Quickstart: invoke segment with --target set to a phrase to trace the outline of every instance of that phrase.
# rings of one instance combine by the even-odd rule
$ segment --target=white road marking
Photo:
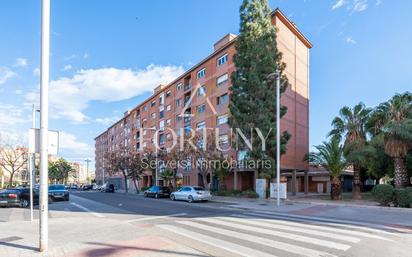
[[[235,223],[232,221],[240,221],[239,219],[231,218],[209,218],[207,219],[203,218],[198,219],[204,221],[218,225],[222,225],[237,229],[240,229],[252,232],[264,234],[274,236],[281,237],[295,241],[299,241],[301,242],[313,244],[325,247],[332,248],[345,251],[347,250],[352,246],[344,244],[326,240],[318,239],[311,237],[302,236],[297,234],[290,233],[255,227],[254,226],[244,225],[239,223]]]
[[[78,208],[90,213],[91,214],[97,217],[101,218],[105,217],[105,216],[99,213],[94,212],[87,208],[81,205],[74,202],[70,202],[70,204],[71,204]]]
[[[200,229],[205,230],[210,232],[232,237],[239,239],[249,241],[258,244],[278,249],[283,251],[290,252],[296,254],[300,256],[317,257],[321,256],[326,257],[326,256],[330,257],[334,256],[334,255],[323,252],[318,251],[303,247],[269,239],[248,234],[238,232],[226,229],[218,228],[214,226],[210,226],[190,221],[177,221],[177,223],[183,224],[189,226]]]
[[[246,219],[239,219],[243,221],[247,221],[247,223],[247,224],[254,225],[262,226],[270,228],[285,230],[290,231],[303,233],[312,235],[317,236],[321,236],[329,238],[333,238],[338,240],[347,241],[353,243],[357,243],[361,240],[358,238],[337,234],[335,233],[329,233],[320,231],[317,229],[306,229],[288,225],[281,225],[273,224],[266,221],[268,220],[260,221],[251,219],[247,216],[241,215],[237,215],[235,214],[230,216],[242,218],[247,218],[247,220]]]
[[[272,217],[278,216],[290,220],[297,220],[302,221],[302,219],[312,222],[320,224],[324,224],[324,222],[329,222],[336,226],[353,229],[369,231],[390,235],[395,235],[393,232],[384,231],[379,229],[394,229],[389,227],[382,225],[361,222],[342,220],[333,219],[329,218],[315,217],[298,215],[278,213],[272,213],[264,211],[254,211],[253,214],[259,213],[269,215]],[[245,212],[243,214],[247,215],[252,213]],[[364,227],[369,226],[371,227]]]
[[[208,236],[182,228],[170,225],[156,225],[160,228],[171,232],[191,239],[197,241],[234,253],[243,256],[248,257],[252,256],[267,257],[276,257],[276,256],[261,251],[246,247],[223,240]]]
[[[174,217],[183,216],[187,215],[187,213],[179,213],[175,214],[167,215],[157,216],[153,216],[138,218],[124,221],[127,223],[137,222],[142,221],[146,221],[150,220],[159,219],[170,217]]]
[[[297,219],[292,219],[295,221],[290,221],[275,219],[276,217],[272,215],[255,213],[250,213],[247,215],[242,215],[234,214],[230,216],[232,216],[244,218],[253,218],[260,217],[271,218],[269,219],[265,219],[265,221],[274,223],[283,224],[288,226],[292,226],[308,228],[316,230],[321,230],[341,233],[342,234],[346,234],[351,235],[371,238],[384,240],[389,241],[394,241],[389,239],[379,236],[360,231],[348,230],[346,230],[334,227],[337,224],[326,223],[322,223],[316,222],[317,225],[301,224],[303,223],[295,222],[299,220]],[[331,227],[327,227],[324,225],[331,225]]]

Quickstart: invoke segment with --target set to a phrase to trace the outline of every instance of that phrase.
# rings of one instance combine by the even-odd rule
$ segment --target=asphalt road
[[[130,194],[89,192],[77,192],[72,194],[70,202],[57,202],[50,205],[50,235],[52,256],[202,256],[352,256],[412,256],[412,238],[411,234],[364,227],[290,217],[256,211],[237,210],[223,203],[214,202],[198,203],[175,202],[168,199],[154,199]],[[31,250],[26,245],[36,245],[36,238],[32,239],[38,227],[34,224],[28,228],[28,223],[18,222],[19,219],[28,220],[28,210],[13,208],[0,210],[0,239],[0,256],[8,256],[15,251],[20,255],[28,255],[29,250],[35,256],[34,246]],[[2,239],[6,234],[20,239],[14,245],[2,244]],[[3,229],[10,223],[16,230],[8,234]],[[18,245],[25,245],[24,249],[19,249]]]

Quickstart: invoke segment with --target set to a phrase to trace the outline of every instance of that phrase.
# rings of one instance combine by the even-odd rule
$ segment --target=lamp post
[[[31,153],[29,157],[29,168],[30,166],[29,175],[30,173],[29,177],[30,183],[29,182],[30,190],[30,221],[33,221],[33,186],[35,174],[35,153]],[[36,110],[33,103],[32,108],[32,129],[35,129],[36,125],[35,118],[36,112],[40,112],[40,110]]]
[[[40,197],[40,206],[39,204],[40,218],[39,227],[40,231],[39,250],[43,252],[48,250],[48,137],[48,92],[49,74],[50,28],[50,0],[42,0],[41,13],[41,60],[40,93],[40,108],[41,112],[40,119]]]
[[[269,80],[273,80],[273,78],[275,78],[276,96],[276,173],[277,195],[277,207],[280,207],[280,73],[277,69],[277,71],[268,75],[267,78]]]

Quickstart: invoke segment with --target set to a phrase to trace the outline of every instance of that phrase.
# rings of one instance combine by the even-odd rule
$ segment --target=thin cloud
[[[89,145],[86,143],[79,141],[76,136],[70,133],[64,131],[60,131],[62,132],[59,132],[59,148],[63,151],[65,151],[74,153],[82,155],[92,155],[93,153],[93,147]]]
[[[8,68],[6,67],[0,67],[0,85],[5,83],[10,79],[13,77],[15,77],[17,74]]]
[[[116,116],[114,116],[112,117],[97,118],[96,117],[95,122],[101,124],[105,126],[108,126],[112,124],[120,119],[120,117]]]
[[[354,0],[353,6],[352,7],[352,11],[355,12],[360,12],[365,11],[368,7],[368,5],[367,0]]]
[[[72,65],[68,64],[69,65],[65,65],[63,69],[63,71],[67,71],[72,69],[73,68]]]
[[[109,102],[122,101],[146,93],[152,92],[156,86],[169,82],[178,77],[184,71],[182,67],[176,66],[164,66],[150,65],[144,69],[139,70],[108,68],[81,70],[77,71],[72,78],[64,77],[51,81],[49,90],[50,98],[50,112],[57,118],[65,118],[76,123],[81,123],[90,120],[83,112],[89,105],[91,101]]]
[[[338,9],[342,7],[347,4],[347,1],[345,0],[338,0],[332,7],[331,9],[333,10]]]
[[[27,59],[23,58],[17,58],[15,61],[14,65],[12,66],[15,67],[23,67],[23,68],[28,66],[28,62]]]
[[[33,68],[33,76],[40,76],[40,69],[39,68],[35,68],[34,70]]]
[[[83,58],[84,59],[88,59],[89,55],[88,53],[84,53]]]
[[[352,37],[349,36],[345,38],[345,42],[349,44],[354,44],[352,45],[356,44],[356,42]]]

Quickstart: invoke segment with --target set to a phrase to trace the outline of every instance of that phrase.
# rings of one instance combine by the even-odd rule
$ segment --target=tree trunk
[[[137,179],[133,179],[136,192],[136,194],[139,194],[138,183],[137,184]]]
[[[7,187],[11,188],[12,186],[13,180],[14,172],[11,172],[10,175],[9,182],[9,186]]]
[[[401,188],[409,186],[409,179],[408,174],[406,168],[405,161],[403,158],[397,157],[393,159],[395,160],[394,161],[395,175],[394,179],[395,187],[397,188]]]
[[[360,168],[358,165],[354,165],[353,181],[352,186],[352,199],[356,200],[360,200],[361,198],[361,187],[360,172]]]
[[[331,200],[342,200],[341,182],[340,178],[338,177],[334,178],[332,178],[331,189]]]
[[[125,181],[124,179],[125,185],[125,192],[128,193],[128,189],[127,176],[124,176]]]
[[[202,176],[203,185],[206,190],[209,190],[209,186],[207,182],[207,173],[205,174],[201,174]]]

